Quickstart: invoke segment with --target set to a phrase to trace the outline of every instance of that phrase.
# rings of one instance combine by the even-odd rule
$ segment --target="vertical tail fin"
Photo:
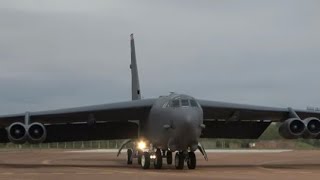
[[[139,83],[138,70],[137,66],[135,50],[135,47],[133,35],[132,33],[130,36],[131,55],[131,64],[130,66],[132,78],[132,100],[137,100],[141,99],[140,85]]]

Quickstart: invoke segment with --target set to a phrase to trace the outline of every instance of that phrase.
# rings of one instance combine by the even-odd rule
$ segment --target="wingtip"
[[[130,34],[130,39],[133,40],[134,38],[133,37],[133,33]]]

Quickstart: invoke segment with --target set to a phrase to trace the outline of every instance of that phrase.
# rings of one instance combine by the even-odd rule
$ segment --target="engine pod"
[[[319,119],[314,117],[309,117],[311,118],[307,118],[302,122],[304,122],[306,127],[305,131],[303,135],[303,138],[313,138],[317,137],[320,133],[320,121]]]
[[[15,144],[24,144],[26,142],[27,138],[27,130],[26,126],[22,123],[21,122],[17,122],[12,124],[7,128],[8,136],[9,141]]]
[[[283,122],[279,128],[279,134],[283,137],[287,139],[295,139],[303,136],[304,132],[305,132],[306,126],[304,122],[297,118],[291,118]]]
[[[32,144],[42,143],[46,138],[47,134],[47,132],[45,126],[43,124],[36,122],[31,124],[30,124],[27,131],[28,135],[28,142]]]

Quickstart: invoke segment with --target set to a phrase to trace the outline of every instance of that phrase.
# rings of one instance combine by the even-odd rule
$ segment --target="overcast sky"
[[[143,0],[139,1],[75,0],[20,0],[0,0],[0,114],[88,105],[130,100],[131,96],[129,64],[130,60],[129,33],[135,33],[136,46],[142,94],[145,98],[168,94],[171,91],[188,94],[203,99],[270,106],[304,108],[309,105],[320,107],[320,2],[316,0],[283,0],[249,1],[201,0],[157,1]]]

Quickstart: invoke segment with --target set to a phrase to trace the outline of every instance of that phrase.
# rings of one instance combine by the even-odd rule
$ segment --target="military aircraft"
[[[17,114],[0,116],[0,143],[10,142],[20,144],[28,142],[35,144],[40,143],[99,140],[120,139],[126,139],[119,149],[118,156],[125,145],[130,143],[135,145],[127,150],[127,163],[132,165],[133,157],[137,159],[142,168],[147,169],[153,164],[154,168],[161,169],[164,157],[169,165],[173,163],[173,153],[176,152],[174,160],[176,169],[183,169],[186,161],[188,169],[196,169],[196,160],[195,151],[199,150],[206,160],[207,156],[204,148],[199,142],[199,138],[220,138],[253,139],[258,138],[272,122],[280,122],[279,132],[281,136],[288,139],[301,138],[320,138],[320,112],[313,111],[297,110],[290,108],[283,108],[256,106],[204,100],[197,99],[189,95],[173,93],[153,99],[141,99],[141,95],[133,34],[130,37],[131,52],[132,100],[130,101],[82,107],[36,112],[28,112]]]

